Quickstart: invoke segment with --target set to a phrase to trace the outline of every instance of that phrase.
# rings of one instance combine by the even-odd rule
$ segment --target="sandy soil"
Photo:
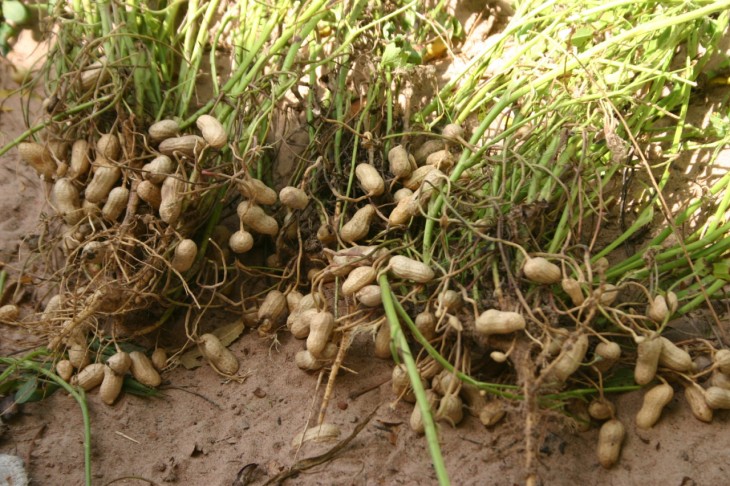
[[[149,400],[125,394],[112,408],[104,405],[94,391],[88,397],[92,426],[93,474],[95,484],[136,485],[146,484],[227,485],[262,484],[300,460],[327,451],[333,444],[307,444],[299,451],[292,447],[292,438],[306,427],[308,419],[315,420],[322,391],[317,389],[318,374],[306,374],[294,366],[294,356],[303,344],[282,333],[280,346],[274,347],[255,332],[245,332],[231,347],[250,376],[242,383],[224,383],[207,365],[192,371],[180,368],[164,373],[163,397]],[[649,431],[636,430],[633,420],[642,400],[639,392],[612,398],[628,431],[619,465],[608,471],[599,466],[595,452],[598,428],[580,434],[554,425],[542,427],[539,466],[540,484],[664,485],[669,486],[710,485],[725,484],[730,473],[730,413],[718,412],[712,425],[694,420],[679,392],[667,408],[659,424]],[[432,484],[436,482],[425,441],[407,427],[412,405],[395,402],[389,385],[391,362],[375,359],[372,342],[362,335],[349,352],[345,365],[351,372],[340,375],[326,420],[339,426],[344,439],[375,410],[374,416],[358,436],[329,461],[288,480],[286,484],[348,484],[357,485]],[[9,429],[0,439],[0,452],[22,456],[34,485],[83,484],[82,420],[80,411],[71,397],[59,392],[43,402],[25,405],[8,423]],[[523,485],[524,447],[520,412],[516,407],[496,429],[485,429],[475,417],[469,417],[457,428],[440,425],[441,447],[453,484]],[[21,165],[14,150],[0,160],[0,260],[11,273],[18,271],[24,238],[39,233],[38,219],[44,205],[44,191],[31,170]],[[17,86],[11,79],[9,66],[2,64],[0,68],[0,145],[18,136],[25,128],[18,95],[8,93]],[[28,346],[28,336],[7,327],[0,327],[0,354],[20,352]],[[203,326],[214,327],[236,318],[233,314],[211,315]],[[29,288],[25,306],[40,298]]]

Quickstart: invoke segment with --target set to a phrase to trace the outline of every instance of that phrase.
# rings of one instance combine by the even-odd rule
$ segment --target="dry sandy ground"
[[[276,349],[255,333],[245,332],[231,348],[250,375],[244,383],[224,383],[208,366],[189,371],[180,368],[165,373],[162,399],[144,399],[125,394],[112,408],[104,405],[94,391],[88,397],[91,416],[94,484],[137,485],[149,484],[222,485],[262,484],[297,461],[328,450],[333,444],[307,444],[297,453],[290,443],[318,410],[317,376],[300,371],[294,364],[294,355],[303,345],[285,334]],[[631,393],[613,399],[628,432],[619,465],[608,471],[599,466],[595,451],[597,428],[585,433],[545,428],[541,442],[538,471],[542,484],[660,485],[677,486],[726,484],[730,475],[730,414],[720,411],[711,425],[694,420],[678,392],[657,426],[647,432],[635,429],[634,420],[642,395]],[[355,343],[344,364],[350,371],[339,378],[326,420],[339,425],[344,439],[377,408],[374,416],[361,433],[331,460],[288,480],[286,484],[348,484],[357,485],[428,484],[436,483],[425,440],[411,431],[407,423],[413,406],[395,402],[389,383],[391,363],[374,358],[372,343],[363,338]],[[74,399],[60,392],[40,403],[28,404],[8,423],[9,429],[0,440],[0,452],[23,457],[33,485],[83,484],[82,419]],[[470,416],[457,428],[440,426],[441,446],[453,484],[524,484],[522,422],[516,408],[503,423],[490,431]],[[21,239],[38,232],[37,221],[43,207],[44,191],[30,170],[21,165],[14,150],[0,160],[0,259],[11,274],[19,269],[18,247]],[[25,127],[17,94],[0,104],[0,145],[17,136]],[[9,327],[0,327],[0,354],[22,351],[28,338]],[[5,64],[0,69],[2,99],[16,87]],[[210,317],[205,325],[213,327],[236,318],[232,314]]]

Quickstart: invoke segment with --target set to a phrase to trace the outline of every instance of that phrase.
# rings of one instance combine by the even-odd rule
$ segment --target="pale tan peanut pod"
[[[237,208],[237,213],[241,222],[254,231],[260,234],[274,236],[278,233],[279,229],[278,224],[275,219],[265,213],[262,208],[251,201],[245,200],[240,202]]]
[[[301,292],[294,290],[290,290],[285,296],[287,304],[287,308],[290,316],[291,315],[299,312],[300,305],[304,297],[304,296]]]
[[[409,196],[402,198],[391,212],[388,219],[388,224],[394,226],[407,224],[413,217],[419,214],[421,205],[416,197],[416,193]]]
[[[112,165],[105,159],[101,159],[97,158],[94,164],[96,169],[92,179],[88,184],[85,191],[85,200],[96,205],[106,199],[109,193],[121,176],[121,168]]]
[[[712,409],[730,409],[730,389],[727,389],[716,386],[710,386],[705,392],[705,400],[708,406]]]
[[[366,265],[370,265],[374,260],[386,255],[388,251],[384,248],[379,248],[376,246],[367,246],[355,245],[355,246],[337,251],[332,258],[333,263],[340,265],[349,265],[351,264],[355,266]]]
[[[449,139],[453,139],[457,140],[463,138],[465,132],[463,128],[457,124],[448,124],[443,128],[442,133],[443,136]]]
[[[437,169],[447,172],[453,167],[456,161],[449,151],[445,149],[443,149],[433,153],[428,156],[426,160],[426,164],[433,166]]]
[[[437,320],[434,314],[427,311],[419,313],[416,317],[415,322],[416,327],[424,338],[429,341],[433,340],[436,336],[436,330]]]
[[[432,378],[431,388],[440,395],[445,395],[451,393],[456,393],[460,388],[461,384],[459,379],[449,370],[444,369]]]
[[[445,308],[450,311],[454,311],[460,309],[463,303],[461,294],[454,290],[449,289],[445,291],[440,294],[438,299],[440,304]]]
[[[317,234],[317,238],[323,245],[327,245],[336,241],[336,236],[332,228],[329,224],[323,224],[318,227]]]
[[[418,204],[425,204],[429,201],[430,197],[444,185],[447,178],[445,174],[440,170],[434,167],[434,170],[428,172],[425,176],[419,188],[414,194],[414,199],[420,203]]]
[[[73,143],[71,151],[70,163],[68,171],[68,176],[73,179],[77,179],[82,177],[89,171],[91,163],[89,156],[89,145],[87,141],[80,138]]]
[[[359,290],[375,281],[377,274],[376,270],[370,266],[362,266],[352,270],[342,285],[342,291],[343,295],[348,296],[355,294]]]
[[[239,230],[232,234],[228,242],[229,247],[234,253],[239,254],[245,253],[249,251],[253,248],[254,242],[253,236],[248,232],[244,230]]]
[[[490,359],[498,363],[503,363],[507,361],[508,357],[509,356],[505,353],[500,351],[492,351],[490,354]]]
[[[118,136],[115,134],[110,133],[108,134],[102,134],[96,144],[97,157],[100,156],[108,160],[117,161],[120,154],[121,148]]]
[[[277,193],[262,181],[258,179],[248,178],[238,184],[239,191],[241,195],[257,204],[266,205],[272,205],[276,203],[277,199]]]
[[[197,245],[192,239],[183,239],[178,244],[175,249],[171,265],[173,269],[179,272],[185,272],[191,268],[197,255]]]
[[[520,314],[516,312],[505,311],[501,311],[494,309],[489,309],[481,314],[475,321],[476,331],[483,335],[500,334],[507,334],[525,329],[526,325],[524,317]]]
[[[575,340],[568,339],[564,344],[563,349],[560,353],[544,372],[548,383],[553,382],[564,383],[580,366],[587,352],[589,343],[588,336],[584,334],[580,334]]]
[[[109,221],[116,221],[125,212],[129,198],[129,191],[126,187],[120,186],[112,189],[109,193],[106,201],[101,211],[102,215]]]
[[[730,375],[730,350],[722,349],[717,351],[713,357],[713,363],[716,368],[721,372],[727,375]]]
[[[144,385],[149,386],[154,388],[160,385],[162,380],[159,374],[148,357],[144,354],[138,351],[134,351],[129,354],[132,361],[131,368],[131,374],[137,381]]]
[[[676,345],[668,339],[660,336],[659,340],[662,342],[662,349],[659,358],[659,365],[677,371],[683,372],[691,370],[693,365],[692,359],[689,353]]]
[[[620,455],[621,447],[625,437],[625,428],[621,422],[615,418],[604,423],[600,428],[597,450],[598,459],[601,466],[607,469],[610,468],[617,463]]]
[[[65,255],[69,256],[68,255],[79,247],[83,241],[83,239],[75,229],[74,227],[69,227],[64,230],[61,236],[61,247]]]
[[[80,73],[79,80],[79,86],[83,92],[94,87],[98,84],[104,83],[109,78],[109,72],[107,65],[106,57],[102,56],[99,61],[90,64]]]
[[[417,365],[420,377],[421,377],[422,381],[427,382],[433,379],[437,375],[443,371],[443,366],[430,356],[425,359],[420,361],[419,361]]]
[[[423,417],[420,406],[416,404],[410,417],[409,422],[410,429],[419,434],[424,434],[425,432]],[[439,399],[438,395],[432,390],[429,389],[425,391],[428,406],[432,413],[435,412]]]
[[[386,321],[379,326],[375,339],[374,353],[375,357],[382,359],[388,359],[392,357],[391,346],[390,348],[391,341],[390,324]]]
[[[291,444],[293,448],[298,448],[302,444],[310,441],[315,442],[324,442],[336,440],[340,434],[340,430],[337,425],[324,423],[310,428],[304,432],[299,434],[293,439]]]
[[[435,278],[435,273],[433,269],[422,262],[401,255],[397,255],[390,258],[388,265],[392,274],[397,277],[419,283],[427,283]]]
[[[526,278],[535,283],[542,284],[552,284],[561,282],[562,278],[562,273],[559,267],[542,257],[530,257],[525,261],[523,268],[523,272]]]
[[[109,366],[105,366],[103,370],[103,377],[99,391],[99,395],[102,401],[108,405],[112,405],[116,400],[122,389],[124,381],[124,376],[116,373]]]
[[[657,323],[663,323],[669,316],[669,310],[666,301],[665,297],[662,295],[656,295],[647,307],[646,314],[648,318]]]
[[[297,339],[305,339],[308,337],[310,330],[310,326],[312,319],[319,311],[316,309],[305,309],[291,316],[291,322],[287,319],[288,326],[292,335]]]
[[[369,232],[371,222],[375,214],[375,208],[371,205],[366,205],[356,211],[352,217],[347,223],[343,225],[340,231],[340,236],[345,242],[352,243],[356,242],[366,237]]]
[[[180,154],[187,157],[193,158],[201,153],[206,144],[204,139],[196,135],[184,135],[163,140],[159,146],[159,150],[163,155],[172,156],[176,154]]]
[[[279,193],[279,198],[282,204],[287,207],[294,210],[300,210],[305,209],[309,202],[309,198],[304,190],[291,186],[285,186]],[[326,226],[321,226],[320,229],[325,228],[326,230]],[[318,239],[319,237],[319,231],[318,233]]]
[[[601,257],[593,264],[592,268],[594,273],[600,275],[605,274],[606,270],[609,268],[610,264],[606,257]]]
[[[162,202],[162,192],[161,187],[153,183],[149,180],[142,180],[137,186],[136,192],[140,199],[150,205],[154,209],[159,210]]]
[[[475,386],[468,383],[462,383],[461,385],[460,394],[469,414],[478,418],[481,411],[487,403],[484,393]]]
[[[504,402],[498,399],[495,399],[487,402],[478,413],[478,417],[481,423],[486,427],[492,427],[501,421],[506,416],[506,410]]]
[[[305,295],[304,295],[299,303],[299,312],[303,312],[312,309],[317,309],[318,306],[324,305],[325,300],[320,293],[310,293]]]
[[[87,218],[94,222],[98,222],[101,215],[101,207],[97,204],[91,202],[85,199],[82,202],[82,208],[84,212],[85,218]]]
[[[439,139],[430,139],[415,149],[413,156],[415,161],[419,166],[425,164],[429,155],[440,150],[444,149],[444,142]]]
[[[606,306],[610,306],[617,299],[619,292],[619,288],[611,284],[604,284],[602,289],[598,288],[593,291],[593,296],[598,299],[601,305]]]
[[[38,143],[31,142],[29,143],[20,143],[18,146],[18,152],[21,159],[30,166],[41,176],[47,181],[51,181],[56,173],[57,169],[57,164],[53,159],[49,150]]]
[[[209,115],[200,115],[196,121],[196,124],[206,142],[213,147],[219,149],[226,145],[228,139],[226,131],[222,124],[215,118]]]
[[[202,355],[211,365],[218,372],[225,375],[234,375],[239,370],[239,362],[235,355],[227,348],[226,348],[216,336],[212,334],[204,334],[199,337],[198,345]]]
[[[707,403],[705,399],[705,392],[700,386],[694,383],[687,383],[684,388],[684,395],[687,402],[694,417],[703,422],[710,423],[713,418],[713,410]]]
[[[7,304],[0,307],[0,321],[9,322],[16,321],[19,316],[20,312],[18,306],[13,304]]]
[[[425,165],[416,169],[403,181],[403,185],[407,188],[415,191],[420,188],[426,177],[431,171],[437,170],[434,166],[430,165]]]
[[[169,174],[174,174],[176,167],[176,163],[169,157],[165,155],[160,155],[156,157],[142,168],[145,179],[156,185],[162,183]]]
[[[649,336],[644,338],[638,343],[637,350],[637,355],[634,376],[635,382],[640,385],[646,385],[654,379],[659,362],[659,358],[663,347],[663,344],[656,333],[653,333]]]
[[[42,314],[41,315],[41,320],[45,322],[46,321],[51,321],[59,315],[63,310],[63,296],[60,294],[56,294],[51,297],[45,306]]]
[[[679,302],[678,303],[678,298],[676,294],[672,291],[668,291],[665,297],[666,302],[669,310],[669,315],[673,314],[677,311]]]
[[[454,427],[460,423],[464,419],[463,406],[463,402],[457,393],[448,393],[441,398],[436,412],[433,417],[438,421],[445,422]]]
[[[381,175],[372,165],[365,163],[359,163],[355,169],[355,174],[362,189],[369,196],[379,196],[383,194],[385,190],[385,183]]]
[[[604,398],[598,398],[591,401],[588,406],[588,412],[590,416],[594,419],[599,420],[607,420],[615,416],[615,408],[614,404]]]
[[[405,364],[401,363],[394,366],[391,378],[391,388],[396,397],[411,403],[415,402],[415,395],[412,388]]]
[[[57,362],[55,367],[56,373],[60,378],[67,382],[71,379],[74,369],[72,365],[69,360],[64,359]]]
[[[636,426],[642,429],[648,429],[654,426],[659,419],[664,408],[673,398],[674,392],[671,386],[667,384],[661,384],[652,388],[645,393],[642,405],[636,417]]]
[[[382,293],[379,285],[367,285],[363,287],[363,288],[356,292],[355,296],[361,304],[367,307],[377,307],[382,305]]]
[[[601,341],[596,347],[594,351],[594,355],[597,360],[594,364],[595,368],[602,372],[605,372],[615,365],[621,357],[621,348],[616,342],[605,342]]]
[[[310,329],[306,344],[307,350],[315,357],[319,358],[324,350],[331,337],[335,326],[334,317],[330,312],[323,311],[312,316],[310,323]]]
[[[413,169],[408,152],[402,145],[397,145],[390,149],[387,156],[390,167],[390,171],[396,178],[404,178],[410,176]]]
[[[564,278],[561,282],[561,287],[570,298],[574,305],[578,306],[582,305],[585,299],[579,282],[572,278]]]
[[[403,199],[412,195],[413,191],[410,189],[404,187],[397,190],[393,195],[393,199],[395,203],[398,203]]]
[[[356,267],[353,265],[343,264],[339,264],[333,261],[326,269],[325,275],[332,277],[328,281],[334,280],[334,277],[346,277]],[[310,281],[312,280],[310,277]]]
[[[155,348],[151,356],[151,361],[156,370],[161,371],[167,366],[167,359],[168,359],[166,350],[163,348]]]
[[[61,167],[64,166],[68,169],[68,153],[69,145],[67,141],[61,140],[49,140],[45,143],[50,154],[53,159],[58,165],[57,170],[57,174],[62,170]]]
[[[67,175],[69,167],[67,163],[63,162],[58,164],[55,176],[58,178],[64,177]]]
[[[163,183],[161,189],[161,202],[159,208],[159,213],[161,220],[168,224],[172,225],[176,223],[182,211],[183,199],[183,193],[186,191],[187,183],[175,176],[171,175],[166,178]]]
[[[73,367],[80,370],[86,368],[90,363],[90,354],[87,345],[84,343],[78,342],[74,342],[69,346],[68,353],[68,359]]]
[[[327,362],[326,360],[320,360],[314,357],[309,351],[305,349],[300,351],[296,353],[295,358],[295,363],[297,367],[303,370],[308,371],[315,371],[319,370],[324,367]]]
[[[105,365],[101,363],[93,363],[85,367],[76,375],[71,378],[70,383],[71,385],[79,387],[86,391],[90,390],[101,384],[104,378],[104,371]]]
[[[278,290],[271,290],[266,296],[258,310],[258,319],[261,324],[260,329],[265,332],[270,330],[281,321],[285,320],[287,316],[287,303],[286,298],[283,293]]]
[[[463,324],[462,324],[460,319],[457,317],[453,315],[448,315],[447,322],[449,327],[457,331],[458,332],[462,332],[464,329]]]
[[[148,130],[152,143],[157,143],[166,139],[176,137],[180,130],[179,124],[176,120],[166,119],[165,120],[161,120],[151,125]]]
[[[118,351],[107,360],[106,365],[114,372],[119,375],[123,375],[127,373],[131,366],[131,359],[128,353],[123,351]]]

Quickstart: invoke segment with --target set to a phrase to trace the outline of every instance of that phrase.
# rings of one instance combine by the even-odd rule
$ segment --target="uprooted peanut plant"
[[[495,6],[484,10],[495,30],[462,72],[438,87],[432,64],[454,55],[465,33],[440,5],[423,16],[413,3],[324,7],[324,0],[272,6],[243,2],[209,2],[197,13],[178,3],[168,6],[54,4],[58,37],[36,83],[46,93],[45,112],[17,144],[20,157],[37,171],[50,205],[34,259],[43,260],[53,295],[40,315],[3,307],[3,319],[48,337],[48,359],[60,377],[87,390],[100,385],[102,401],[113,404],[129,371],[139,390],[160,385],[160,371],[175,364],[182,349],[127,352],[129,345],[178,319],[185,321],[186,347],[196,346],[215,370],[229,379],[243,380],[237,356],[227,349],[231,332],[199,333],[199,318],[214,307],[236,312],[266,340],[286,331],[304,342],[295,364],[304,371],[328,373],[317,425],[322,427],[336,378],[357,335],[371,335],[376,359],[395,359],[391,384],[397,399],[417,403],[409,422],[414,432],[427,433],[437,474],[446,482],[433,420],[456,427],[467,412],[492,428],[512,409],[524,419],[527,480],[535,481],[535,453],[541,418],[559,416],[580,429],[600,425],[598,459],[605,468],[617,463],[626,428],[610,394],[648,387],[636,426],[651,428],[678,389],[698,420],[711,421],[714,409],[730,408],[730,354],[713,304],[722,297],[727,278],[729,175],[708,182],[703,196],[672,209],[666,200],[673,162],[682,151],[702,148],[711,152],[710,168],[727,140],[727,118],[715,117],[717,129],[701,138],[684,120],[689,104],[715,74],[704,70],[729,22],[725,2],[631,5],[515,2],[511,11]],[[670,320],[704,306],[719,335],[694,336],[677,343],[664,335]],[[287,171],[276,165],[296,133],[304,139]],[[624,252],[641,237],[638,252]]]

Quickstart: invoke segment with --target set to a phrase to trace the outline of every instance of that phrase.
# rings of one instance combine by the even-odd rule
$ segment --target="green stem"
[[[76,401],[81,409],[83,422],[84,444],[84,465],[85,485],[91,486],[91,429],[89,413],[85,398],[85,394],[83,389],[73,387],[54,373],[33,361],[32,358],[43,353],[36,351],[23,358],[18,359],[8,358],[0,358],[0,363],[25,369],[28,369],[43,375],[67,391]]]
[[[391,338],[396,344],[405,363],[410,380],[423,420],[426,437],[434,468],[440,485],[449,485],[450,483],[441,452],[436,427],[419,373],[414,359],[402,329],[400,325],[394,304],[394,300],[386,274],[381,274],[378,280],[380,285],[384,309],[391,329]]]

